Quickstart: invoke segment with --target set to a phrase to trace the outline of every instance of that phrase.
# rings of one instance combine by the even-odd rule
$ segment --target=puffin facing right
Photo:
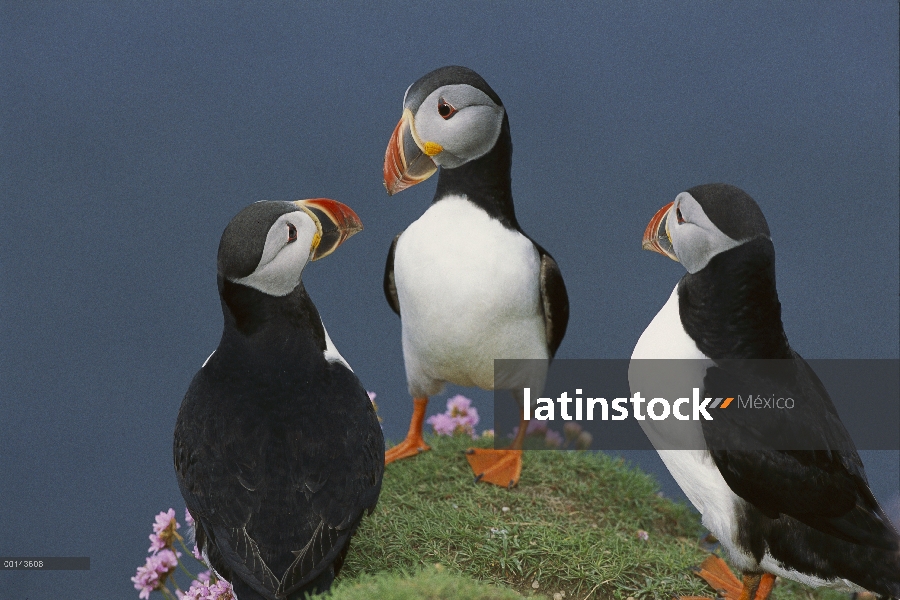
[[[749,421],[748,410],[716,410],[712,421],[702,420],[674,424],[680,437],[700,440],[688,449],[673,449],[672,428],[648,420],[641,423],[666,466],[743,575],[739,582],[720,559],[711,555],[697,572],[729,600],[766,600],[777,575],[813,586],[900,596],[900,538],[871,492],[860,458],[823,385],[809,366],[789,345],[781,322],[781,309],[775,285],[774,250],[766,220],[755,201],[743,191],[727,184],[706,184],[689,189],[658,211],[646,229],[642,245],[682,263],[688,272],[679,282],[666,303],[642,334],[634,350],[629,375],[632,391],[644,391],[647,380],[641,366],[643,359],[682,359],[664,364],[684,366],[689,387],[699,388],[701,396],[727,396],[723,381],[741,381],[745,389],[779,386],[795,395],[799,411],[781,411],[777,419]],[[784,432],[817,442],[814,448],[783,449]],[[763,374],[743,365],[762,362],[776,366]]]
[[[327,591],[341,568],[351,540],[365,513],[376,506],[384,469],[384,443],[377,417],[364,387],[335,348],[300,278],[306,264],[327,256],[363,226],[354,212],[343,204],[323,198],[290,202],[256,202],[235,216],[222,234],[218,255],[218,284],[224,320],[221,342],[193,378],[179,411],[174,436],[174,464],[179,488],[194,519],[197,545],[216,575],[230,581],[239,600],[296,600]]]

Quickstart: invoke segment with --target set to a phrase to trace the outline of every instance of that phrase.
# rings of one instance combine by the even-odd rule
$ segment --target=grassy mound
[[[378,508],[360,527],[335,590],[335,600],[365,598],[445,598],[486,599],[541,595],[550,598],[670,598],[674,595],[712,595],[712,590],[688,570],[707,555],[696,543],[701,531],[698,516],[687,507],[658,496],[654,478],[605,454],[553,451],[526,451],[520,485],[511,491],[485,484],[475,484],[462,451],[474,445],[489,447],[492,441],[442,437],[428,439],[433,451],[388,465]],[[833,592],[812,593],[802,586],[779,582],[773,596],[781,600],[795,598],[848,598]],[[502,589],[474,585],[474,581],[486,582]]]

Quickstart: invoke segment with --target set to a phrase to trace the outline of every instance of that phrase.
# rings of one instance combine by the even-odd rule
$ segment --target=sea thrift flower
[[[200,580],[200,575],[197,580],[193,581],[187,592],[180,596],[180,600],[235,600],[231,586],[227,581],[221,580],[211,584],[209,575],[207,572],[205,579]]]
[[[457,424],[455,419],[445,413],[440,414],[434,415],[427,420],[428,423],[432,425],[435,433],[439,435],[449,436],[454,434]]]
[[[447,400],[447,410],[443,414],[434,415],[426,421],[433,426],[436,435],[448,435],[465,434],[470,436],[474,439],[476,435],[474,427],[479,422],[479,416],[477,410],[471,406],[471,400],[461,395],[457,395]]]
[[[642,530],[638,530],[637,535],[638,538],[643,541],[648,541],[649,539],[649,533],[646,531]]]
[[[536,436],[541,437],[545,435],[548,429],[545,421],[533,419],[528,422],[525,435],[528,436]],[[519,433],[519,426],[515,426],[512,430],[511,434],[508,437],[513,438]]]
[[[176,531],[180,526],[175,519],[175,514],[174,509],[170,508],[167,512],[161,512],[155,518],[155,522],[153,526],[154,533],[150,535],[151,545],[148,551],[155,553],[167,547],[172,547],[175,540],[184,540]]]
[[[150,592],[161,588],[169,574],[174,571],[178,564],[178,557],[180,553],[177,554],[171,550],[165,549],[148,557],[144,566],[138,568],[135,576],[131,578],[135,588],[140,591],[139,596],[142,599],[148,599]]]
[[[548,430],[545,435],[544,441],[547,446],[554,448],[558,448],[562,445],[563,441],[563,436],[557,432],[552,430]]]
[[[592,442],[592,435],[586,431],[582,431],[578,436],[575,442],[576,449],[581,450],[587,450],[591,446]]]
[[[189,527],[193,527],[195,522],[191,514],[187,508],[185,508],[185,521],[187,526]]]
[[[567,442],[571,442],[577,438],[582,431],[582,428],[578,423],[564,423],[563,430],[564,436]]]

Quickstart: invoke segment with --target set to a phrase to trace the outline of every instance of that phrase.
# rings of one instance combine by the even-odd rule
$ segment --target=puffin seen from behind
[[[351,208],[330,199],[316,199],[293,202],[258,201],[239,212],[224,230],[218,250],[218,285],[225,322],[220,343],[192,380],[181,407],[174,434],[174,464],[179,487],[194,520],[197,545],[216,574],[230,582],[239,600],[291,600],[326,591],[340,570],[353,535],[365,512],[373,510],[379,495],[384,467],[384,443],[377,417],[365,389],[333,345],[300,277],[307,262],[325,257],[363,226]]]
[[[710,411],[714,419],[665,424],[645,420],[641,423],[672,475],[702,516],[703,525],[716,536],[744,578],[739,582],[722,560],[712,554],[696,571],[728,600],[766,600],[777,575],[813,586],[900,596],[900,538],[870,490],[860,458],[822,383],[804,360],[789,345],[781,322],[781,309],[775,285],[774,248],[767,223],[757,203],[746,193],[731,185],[711,184],[691,188],[658,211],[645,230],[643,246],[681,262],[688,271],[640,338],[634,350],[629,375],[632,391],[647,389],[646,364],[657,370],[675,365],[694,380],[686,386],[699,388],[701,397],[722,398],[751,390],[773,390],[792,399],[795,409],[775,411],[736,409]],[[666,436],[678,430],[681,440]],[[688,442],[678,447],[695,435],[699,445]],[[647,361],[643,359],[691,359],[685,360]]]
[[[551,255],[523,232],[515,217],[511,187],[511,163],[512,147],[508,117],[499,96],[477,73],[465,67],[447,66],[428,73],[409,87],[403,100],[403,116],[394,131],[385,154],[384,183],[390,196],[427,178],[440,168],[434,200],[424,214],[393,240],[387,259],[383,286],[389,305],[401,317],[403,352],[409,390],[414,399],[414,412],[406,439],[386,453],[387,463],[430,449],[421,437],[428,397],[439,392],[447,381],[456,385],[514,390],[521,407],[522,387],[542,389],[549,360],[554,356],[565,334],[569,310],[566,290],[558,265]],[[521,470],[521,446],[525,431],[524,421],[509,450],[469,449],[466,455],[477,479],[510,488],[518,482]],[[495,383],[493,359],[529,359],[500,376]]]

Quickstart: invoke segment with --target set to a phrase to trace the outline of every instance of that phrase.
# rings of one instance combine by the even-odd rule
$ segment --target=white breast
[[[815,587],[825,586],[851,591],[862,591],[859,587],[844,580],[825,581],[782,566],[766,552],[759,564],[752,556],[741,551],[736,543],[736,510],[743,501],[728,486],[707,450],[675,450],[662,448],[685,444],[675,442],[677,436],[703,436],[698,422],[690,421],[677,424],[647,420],[639,422],[672,476],[702,516],[702,524],[719,539],[737,568],[752,571],[761,570]],[[691,387],[699,387],[702,393],[706,366],[713,364],[699,349],[684,329],[680,319],[678,304],[678,290],[676,286],[667,302],[642,334],[633,352],[629,373],[629,382],[633,393],[639,389],[644,397],[651,398],[656,394],[663,397],[688,396]],[[690,447],[701,449],[702,445],[695,440]],[[661,379],[657,373],[662,369],[666,375]],[[670,359],[689,359],[682,362]]]
[[[539,256],[532,242],[519,233],[508,229],[463,197],[451,197],[438,201],[402,234],[395,249],[394,272],[401,310],[403,348],[410,392],[415,396],[436,394],[445,382],[493,389],[493,359],[498,358],[523,358],[546,359],[548,355],[539,288]]]
[[[708,452],[704,447],[702,430],[699,421],[659,421],[645,420],[639,422],[672,476],[702,516],[703,525],[714,534],[728,551],[738,567],[751,569],[756,565],[754,560],[737,549],[736,542],[736,505],[743,501],[729,488]],[[713,363],[699,349],[684,329],[680,320],[678,304],[678,290],[676,286],[666,303],[641,335],[632,354],[628,380],[633,394],[639,390],[644,398],[663,397],[671,401],[679,397],[691,397],[692,387],[698,387],[703,394],[703,379],[707,366]],[[691,447],[697,450],[668,450],[672,447]]]

